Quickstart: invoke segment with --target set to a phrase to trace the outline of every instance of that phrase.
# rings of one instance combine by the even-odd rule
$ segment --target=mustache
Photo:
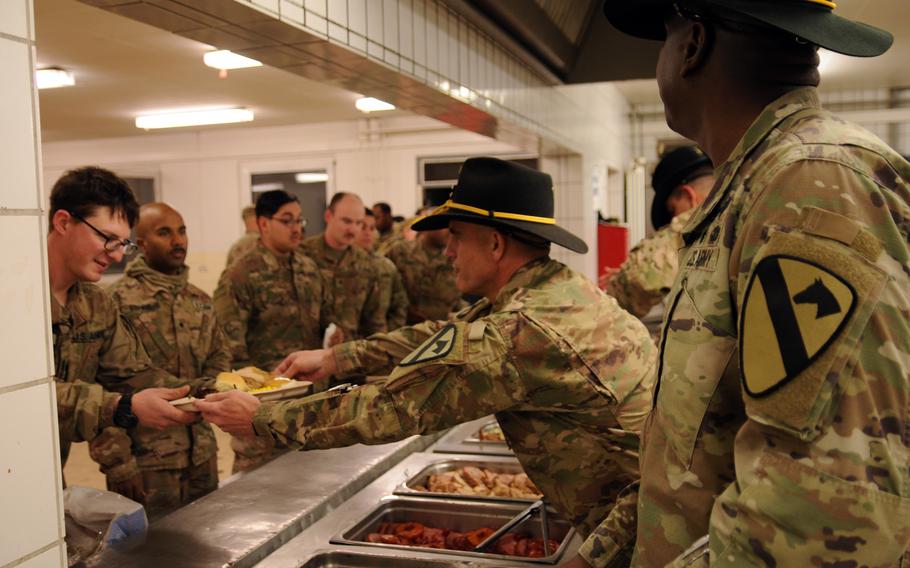
[[[186,248],[182,247],[174,247],[176,248],[172,248],[170,252],[172,253],[177,252],[181,252],[185,254],[186,254],[187,250]]]

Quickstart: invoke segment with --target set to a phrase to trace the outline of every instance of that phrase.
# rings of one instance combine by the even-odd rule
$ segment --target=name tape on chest
[[[443,358],[450,353],[457,339],[457,327],[453,324],[448,324],[399,362],[398,366],[409,366]]]
[[[804,370],[826,350],[838,336],[852,313],[857,301],[856,291],[848,282],[836,274],[807,260],[780,255],[763,258],[754,271],[748,285],[744,302],[741,338],[742,371],[745,389],[751,397],[764,397],[787,383]]]

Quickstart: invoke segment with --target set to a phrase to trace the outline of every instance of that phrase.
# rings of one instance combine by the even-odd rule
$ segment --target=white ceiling
[[[202,55],[211,47],[145,24],[72,0],[35,0],[38,66],[60,66],[76,73],[76,87],[40,90],[42,139],[49,142],[67,140],[140,135],[145,133],[134,126],[135,116],[144,112],[187,108],[243,106],[254,111],[256,119],[246,125],[259,126],[306,123],[363,118],[353,105],[359,95],[266,66],[228,71],[225,79],[219,79],[218,70],[203,66]],[[238,125],[202,127],[207,129],[239,126]],[[404,114],[401,110],[381,114]]]
[[[836,11],[838,15],[887,29],[895,36],[894,46],[885,55],[875,58],[854,58],[828,52],[822,53],[823,65],[821,89],[828,92],[846,90],[897,87],[910,87],[910,3],[906,0],[840,0]],[[620,90],[632,103],[660,103],[655,80],[636,80],[616,83]]]

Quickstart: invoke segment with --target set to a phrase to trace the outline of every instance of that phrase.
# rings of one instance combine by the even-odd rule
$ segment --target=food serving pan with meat
[[[525,473],[517,460],[505,458],[491,459],[476,459],[452,458],[440,460],[428,465],[396,488],[395,494],[399,495],[492,501],[523,502],[529,503],[541,498],[542,494]]]

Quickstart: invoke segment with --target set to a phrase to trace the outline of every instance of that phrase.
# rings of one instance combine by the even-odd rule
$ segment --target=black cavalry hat
[[[562,246],[578,253],[586,253],[588,248],[584,241],[557,225],[554,218],[554,197],[552,180],[549,175],[515,163],[488,157],[466,159],[448,201],[428,215],[414,222],[411,228],[416,231],[434,230],[448,227],[450,219],[518,230]]]
[[[829,50],[850,56],[869,57],[881,55],[889,49],[893,42],[893,36],[887,31],[835,15],[836,4],[835,0],[676,0],[606,0],[604,4],[605,15],[612,25],[623,32],[639,38],[665,40],[664,16],[674,5],[691,10],[696,14],[745,16],[753,20],[789,33],[810,43]]]
[[[712,162],[702,150],[694,145],[682,146],[664,154],[654,171],[652,178],[652,186],[655,192],[651,208],[651,219],[653,228],[658,229],[670,223],[673,217],[667,208],[666,203],[675,188],[713,171]]]

